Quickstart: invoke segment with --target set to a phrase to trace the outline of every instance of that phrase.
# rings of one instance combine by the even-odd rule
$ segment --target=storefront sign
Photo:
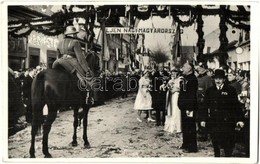
[[[47,46],[45,47],[50,48],[57,49],[58,41],[59,43],[58,39],[57,39],[53,37],[46,36],[41,34],[33,34],[29,35],[28,39],[28,43],[36,46]]]
[[[136,34],[149,33],[153,33],[170,34],[175,34],[176,30],[177,29],[169,28],[136,28],[120,27],[106,27],[106,33],[109,34]]]

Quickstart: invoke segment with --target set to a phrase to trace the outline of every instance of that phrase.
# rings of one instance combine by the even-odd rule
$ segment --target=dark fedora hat
[[[216,69],[214,75],[213,79],[214,78],[223,78],[224,79],[225,78],[225,74],[224,70],[220,69]]]

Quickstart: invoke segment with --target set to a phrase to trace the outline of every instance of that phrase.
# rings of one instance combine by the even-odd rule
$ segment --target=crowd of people
[[[245,146],[246,154],[249,157],[249,129],[250,107],[250,71],[238,70],[233,70],[227,67],[221,67],[215,70],[207,69],[205,65],[201,63],[195,67],[191,62],[187,62],[181,67],[175,67],[170,71],[163,68],[163,66],[159,66],[157,70],[144,70],[139,81],[139,87],[133,109],[137,111],[137,121],[142,122],[146,120],[149,122],[155,122],[157,126],[164,126],[165,133],[176,134],[173,136],[180,136],[182,133],[183,142],[181,148],[185,152],[189,153],[198,151],[197,140],[202,142],[211,140],[214,149],[215,157],[220,157],[220,148],[224,148],[225,157],[231,157],[234,146],[236,141],[243,142]],[[155,110],[155,116],[151,114]],[[142,113],[146,113],[143,118]]]
[[[31,87],[33,79],[38,73],[46,68],[45,64],[41,64],[36,67],[25,69],[27,70],[19,71],[14,71],[10,68],[8,68],[8,121],[9,135],[11,135],[16,132],[26,127],[26,123],[22,120],[19,118],[24,115],[26,116],[26,122],[31,122],[31,99]]]
[[[9,88],[8,95],[8,101],[9,105],[8,110],[8,118],[9,122],[8,126],[10,130],[10,135],[26,127],[27,123],[31,123],[32,119],[32,115],[31,114],[32,110],[31,103],[31,88],[32,82],[36,75],[43,70],[47,69],[45,64],[41,64],[34,68],[29,68],[25,70],[21,71],[14,71],[9,67],[8,74],[8,83],[9,81],[8,90]],[[95,102],[94,102],[93,106],[103,105],[106,101],[112,98],[118,98],[122,99],[126,98],[130,92],[137,92],[138,85],[137,83],[140,78],[140,72],[134,71],[136,72],[117,72],[101,71],[98,81],[102,81],[102,89],[94,92],[94,98]],[[115,90],[115,86],[120,84],[122,85],[121,89]],[[66,108],[62,108],[58,110],[60,111],[69,110]],[[25,116],[25,120],[21,119],[20,120],[21,116]],[[130,78],[137,79],[135,80],[129,81]],[[130,89],[132,90],[127,89],[127,85]],[[129,84],[126,82],[130,82]]]

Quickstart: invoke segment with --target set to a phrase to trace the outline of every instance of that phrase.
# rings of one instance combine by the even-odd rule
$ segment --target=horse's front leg
[[[88,141],[87,132],[88,117],[88,111],[89,113],[90,106],[85,106],[83,109],[84,114],[83,117],[84,115],[83,120],[83,133],[84,147],[86,148],[90,148],[90,145]]]
[[[51,126],[55,119],[57,115],[57,111],[55,109],[51,108],[50,107],[48,111],[48,115],[46,119],[46,120],[43,125],[43,138],[42,145],[43,145],[42,149],[43,153],[45,156],[45,158],[52,158],[52,157],[48,150],[48,136],[51,129]]]
[[[77,134],[78,120],[78,107],[75,107],[74,110],[74,124],[73,122],[74,131],[72,139],[73,139],[72,144],[72,146],[77,146],[78,145],[77,142]]]
[[[31,144],[29,152],[30,154],[30,158],[35,158],[35,138],[37,134],[38,128],[41,127],[41,112],[40,114],[41,110],[39,109],[43,108],[43,105],[41,104],[34,104],[33,107],[34,111],[33,116],[31,130]]]

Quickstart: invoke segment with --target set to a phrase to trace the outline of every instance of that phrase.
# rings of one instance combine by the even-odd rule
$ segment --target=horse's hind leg
[[[41,120],[42,114],[41,114],[43,106],[42,104],[36,104],[34,105],[33,106],[33,110],[34,108],[33,113],[32,125],[31,134],[31,146],[29,151],[30,155],[30,158],[35,158],[35,138],[37,134],[38,128],[41,124]]]
[[[87,132],[88,117],[88,113],[90,108],[89,106],[85,107],[83,109],[83,133],[84,147],[86,148],[90,148],[90,145],[88,141]]]
[[[72,139],[73,139],[72,144],[72,146],[77,146],[78,145],[77,142],[77,134],[78,120],[79,122],[78,117],[78,107],[74,107],[74,122],[73,123],[74,131]]]
[[[30,158],[35,158],[35,137],[37,133],[38,125],[37,124],[41,122],[37,122],[37,123],[34,121],[32,121],[31,137],[31,146],[29,151],[30,155]]]
[[[45,156],[45,158],[52,158],[52,157],[48,150],[48,136],[51,129],[51,126],[55,119],[57,115],[57,110],[55,110],[59,108],[52,107],[50,106],[48,111],[48,115],[45,122],[44,121],[43,128],[43,138],[42,145],[43,145],[42,149],[43,153]]]

